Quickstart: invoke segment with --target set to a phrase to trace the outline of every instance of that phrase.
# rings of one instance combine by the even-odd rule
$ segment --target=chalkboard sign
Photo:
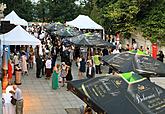
[[[135,63],[135,68],[138,69],[140,69],[142,71],[147,72],[145,73],[149,72],[157,74],[165,74],[165,69],[164,71],[165,67],[165,64],[157,60],[156,60],[153,58],[149,56],[135,56],[135,61],[134,65]]]
[[[120,78],[118,77],[108,78],[110,77],[106,77],[104,78],[100,78],[96,80],[94,79],[89,81],[95,82],[96,83],[92,83],[88,82],[84,83],[85,88],[88,93],[90,97],[94,98],[95,100],[102,99],[106,98],[108,96],[109,98],[109,96],[113,97],[118,96],[119,93],[120,95],[122,88],[123,90],[125,86],[126,88],[127,83]]]
[[[141,113],[146,114],[165,114],[165,90],[162,88],[154,84],[147,80],[146,80],[136,83],[133,84],[128,86],[128,94],[127,96],[130,101],[134,104]]]

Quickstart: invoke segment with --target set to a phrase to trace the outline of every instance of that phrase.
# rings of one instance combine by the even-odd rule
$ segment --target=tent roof
[[[76,45],[80,46],[95,47],[113,47],[111,48],[115,47],[113,44],[104,40],[98,35],[96,34],[87,33],[85,34],[81,34],[81,35],[69,38],[67,38],[68,40]]]
[[[80,29],[103,29],[103,27],[98,24],[91,19],[90,17],[83,15],[79,15],[78,17],[71,21],[66,22],[66,24],[72,26],[76,27]]]
[[[11,24],[19,25],[28,26],[28,22],[25,20],[20,18],[15,12],[16,11],[12,11],[12,12],[5,16],[6,17],[2,20],[5,21],[10,21]]]
[[[41,43],[41,41],[33,36],[33,35],[30,34],[26,31],[20,26],[17,26],[9,32],[5,34],[0,35],[0,39],[1,39],[3,45],[40,45]]]
[[[140,74],[145,77],[152,76],[164,76],[165,74],[165,64],[157,60],[150,56],[144,55],[138,53],[134,53],[127,51],[129,52],[123,52],[118,54],[112,55],[107,55],[103,57],[102,58],[103,61],[119,72],[125,73],[123,72],[129,72],[133,71],[138,73],[139,74]]]

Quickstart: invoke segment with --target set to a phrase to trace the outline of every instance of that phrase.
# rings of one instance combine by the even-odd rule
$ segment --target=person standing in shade
[[[69,60],[68,62],[66,62],[67,67],[67,71],[66,80],[67,82],[72,80],[73,79],[72,74],[72,69],[71,71],[72,66],[71,68],[72,64]]]
[[[42,57],[42,67],[41,72],[42,70],[42,76],[46,75],[45,74],[45,66],[46,60],[46,56],[45,53]]]
[[[16,114],[23,114],[23,98],[21,89],[20,89],[15,85],[13,85],[13,89],[15,92],[13,96],[15,100],[16,98]]]
[[[157,56],[158,58],[156,59],[162,62],[163,62],[164,55],[162,51],[159,51],[159,54]]]
[[[109,54],[108,50],[109,49],[105,48],[102,50],[103,56],[104,56]]]
[[[87,62],[87,67],[86,76],[87,78],[91,78],[95,77],[95,68],[93,66],[92,62]]]
[[[60,65],[58,64],[56,64],[53,69],[52,82],[52,88],[56,90],[56,88],[57,90],[59,86],[58,79],[58,78],[60,70]]]
[[[85,71],[86,73],[86,64],[84,56],[80,62],[80,66],[79,69],[80,77],[83,78],[84,76]]]
[[[72,68],[71,70],[72,66],[71,68],[72,64],[69,60],[68,62],[66,62],[67,67],[66,71],[67,69],[66,82],[68,87],[68,82],[72,80],[73,79],[72,72]],[[69,89],[66,90],[69,91]]]
[[[38,55],[37,54],[36,61],[36,76],[37,78],[41,78],[40,74],[41,72],[42,67],[43,63],[42,65],[42,60],[40,56]]]

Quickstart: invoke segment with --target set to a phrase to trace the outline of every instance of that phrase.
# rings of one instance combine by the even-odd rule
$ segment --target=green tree
[[[5,16],[6,15],[8,14],[13,10],[22,18],[28,21],[32,21],[33,19],[33,7],[34,7],[31,1],[32,0],[1,0],[0,2],[2,2],[6,4],[7,6],[7,7],[4,12]]]
[[[165,9],[164,11],[165,7],[165,1],[163,0],[158,0],[156,1],[151,3],[147,10],[146,9],[144,16],[139,19],[139,23],[141,30],[141,31],[145,34],[143,35],[148,37],[153,41],[153,39],[159,39],[162,42],[164,42],[165,36]],[[154,40],[155,41],[157,40]]]
[[[135,0],[129,1],[131,0],[118,0],[116,1],[112,0],[112,1],[108,3],[108,5],[102,8],[102,13],[105,20],[103,24],[104,24],[105,28],[107,28],[113,35],[116,32],[121,31],[119,32],[133,31],[135,28],[134,23],[136,19],[136,16],[140,9],[139,8],[136,2],[133,1]],[[109,28],[111,29],[108,29]]]
[[[36,8],[36,15],[39,19],[43,18],[42,19],[44,22],[46,17],[46,21],[53,21],[58,22],[56,21],[65,22],[67,20],[71,20],[75,18],[79,13],[81,8],[79,8],[79,6],[75,4],[75,0],[52,0],[54,1],[50,0],[41,0],[37,3]]]
[[[44,0],[40,0],[36,5],[35,10],[35,18],[39,19],[37,20],[39,21],[41,21],[46,22],[44,21],[48,18],[48,14],[47,10],[49,10],[48,6],[48,2]]]

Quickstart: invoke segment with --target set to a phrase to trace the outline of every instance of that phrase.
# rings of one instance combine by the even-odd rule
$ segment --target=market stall
[[[83,15],[79,15],[79,16],[75,18],[75,19],[71,21],[67,21],[66,24],[77,28],[81,30],[101,30],[102,32],[102,37],[104,40],[104,35],[105,31],[104,33],[104,28],[100,25],[93,21],[89,16]]]
[[[41,41],[40,40],[36,38],[32,35],[27,32],[20,26],[17,26],[9,32],[4,34],[0,35],[1,44],[2,46],[5,45],[40,45],[41,43]],[[9,92],[12,88],[12,86],[8,86],[7,73],[7,69],[4,69],[4,65],[6,68],[8,63],[7,60],[8,62],[7,54],[9,51],[6,47],[3,52],[4,52],[3,55],[3,66],[2,64],[3,69],[2,90],[3,88],[2,98],[4,99],[3,108],[3,114],[14,114],[15,108],[16,107],[11,104],[11,94]],[[21,74],[22,74],[21,72],[19,76],[18,74],[16,77],[16,84],[21,84]]]
[[[24,26],[28,26],[28,22],[25,20],[19,17],[15,12],[16,11],[12,11],[12,12],[7,15],[6,15],[4,19],[1,20],[4,21],[10,21],[10,24],[20,25]]]
[[[41,41],[33,36],[33,35],[30,34],[20,26],[17,26],[9,32],[4,34],[0,35],[1,45],[40,45],[41,43]]]

